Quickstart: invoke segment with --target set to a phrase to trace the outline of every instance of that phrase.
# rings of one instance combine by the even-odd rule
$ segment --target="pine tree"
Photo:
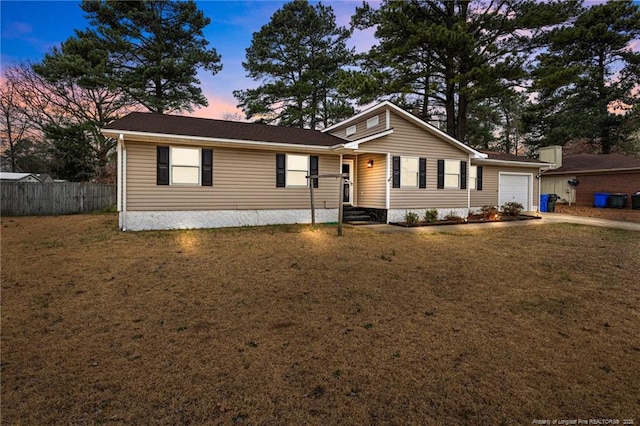
[[[251,78],[263,82],[258,88],[233,91],[248,119],[255,118],[262,122],[294,127],[323,128],[351,115],[353,111],[346,98],[337,90],[340,71],[351,62],[352,52],[345,45],[352,31],[337,26],[332,8],[319,3],[313,7],[305,0],[294,0],[275,12],[269,23],[253,34],[252,43],[246,51],[246,62],[242,63]]]
[[[80,72],[92,54],[89,47],[95,46],[108,54],[104,75],[111,85],[123,90],[130,97],[150,111],[162,113],[170,111],[193,110],[193,106],[207,106],[207,101],[198,85],[197,70],[203,68],[215,74],[221,69],[220,57],[214,48],[207,49],[209,43],[203,36],[203,30],[210,22],[192,0],[186,1],[152,0],[126,1],[83,0],[81,7],[86,13],[92,28],[82,31],[76,31],[76,36],[67,42],[68,47],[74,44],[76,52],[84,50],[83,62],[67,68],[67,72]]]
[[[533,148],[549,145],[563,145],[571,140],[583,138],[598,150],[605,154],[628,143],[640,124],[638,118],[639,98],[637,89],[640,82],[640,54],[631,50],[630,43],[640,37],[640,8],[630,1],[611,1],[604,4],[591,6],[583,9],[573,25],[556,29],[547,36],[548,50],[538,56],[538,66],[531,72],[534,80],[533,90],[537,93],[537,102],[527,111],[526,122],[531,135],[529,143]],[[636,145],[631,151],[639,149]]]
[[[468,115],[473,104],[496,96],[496,90],[503,91],[505,85],[515,85],[525,77],[523,67],[530,49],[536,46],[531,42],[544,28],[565,20],[576,2],[539,4],[529,0],[501,1],[503,2],[456,0],[385,0],[377,10],[365,4],[357,11],[351,22],[359,29],[376,28],[376,37],[380,43],[361,59],[362,72],[354,78],[352,86],[362,102],[387,97],[408,107],[422,118],[429,120],[433,115],[445,114],[447,133],[461,140],[466,140]]]

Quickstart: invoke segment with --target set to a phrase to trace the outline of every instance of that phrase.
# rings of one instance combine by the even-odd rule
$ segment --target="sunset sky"
[[[209,107],[196,110],[193,115],[211,118],[221,118],[224,113],[240,112],[236,107],[237,101],[233,96],[232,91],[256,87],[258,83],[246,77],[246,72],[241,64],[245,57],[245,51],[251,42],[252,34],[268,23],[273,13],[284,5],[285,1],[196,1],[197,5],[211,21],[204,32],[206,38],[222,57],[223,70],[215,75],[205,72],[200,73],[201,86],[209,102]],[[53,48],[74,34],[74,29],[84,29],[89,26],[77,1],[9,1],[1,0],[0,5],[1,31],[0,50],[0,63],[2,67],[24,61],[38,62]],[[333,7],[339,25],[347,26],[355,10],[363,2],[354,0],[325,2]],[[351,40],[351,47],[356,47],[356,51],[364,51],[370,48],[373,42],[373,31],[355,33]]]
[[[228,113],[240,112],[236,107],[237,101],[233,96],[232,91],[256,87],[258,83],[246,77],[246,73],[241,64],[245,57],[245,51],[251,42],[252,34],[268,23],[273,13],[284,5],[285,1],[201,1],[196,2],[198,6],[212,21],[204,30],[206,38],[222,57],[223,70],[215,75],[205,72],[200,73],[201,86],[209,102],[209,106],[195,111],[192,115],[211,118],[223,118],[223,114]],[[23,61],[38,62],[53,48],[74,34],[74,29],[84,29],[89,26],[77,1],[14,1],[0,0],[0,68]],[[362,4],[361,0],[324,1],[333,8],[339,26],[348,26],[357,6]],[[350,47],[355,47],[357,52],[367,51],[374,43],[373,30],[356,31],[350,41]],[[640,41],[636,40],[631,43],[635,51],[640,51]],[[601,3],[601,0],[584,3]]]

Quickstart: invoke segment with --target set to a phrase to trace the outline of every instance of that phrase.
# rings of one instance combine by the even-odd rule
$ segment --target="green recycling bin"
[[[636,210],[640,210],[640,193],[635,193],[637,194],[631,195],[632,203],[632,209]]]

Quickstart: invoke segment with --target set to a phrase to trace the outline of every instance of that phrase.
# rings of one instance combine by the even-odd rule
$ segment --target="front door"
[[[353,160],[344,160],[342,164],[342,173],[349,175],[343,185],[343,204],[352,204],[353,192],[353,186],[352,182],[353,172]]]

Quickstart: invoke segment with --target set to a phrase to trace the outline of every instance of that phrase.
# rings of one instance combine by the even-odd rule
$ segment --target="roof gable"
[[[322,130],[322,132],[330,132],[340,128],[349,126],[374,113],[378,113],[390,110],[412,124],[430,133],[439,139],[454,146],[459,149],[469,154],[474,158],[486,158],[487,155],[467,145],[428,123],[388,101],[384,101],[371,107],[348,119]],[[351,143],[357,143],[360,141],[356,140]],[[364,141],[360,143],[365,143],[368,141]]]
[[[106,133],[131,132],[171,136],[175,135],[198,138],[264,142],[268,143],[330,147],[345,143],[341,138],[315,130],[284,127],[253,123],[248,123],[172,115],[152,113],[133,112],[103,127]]]

